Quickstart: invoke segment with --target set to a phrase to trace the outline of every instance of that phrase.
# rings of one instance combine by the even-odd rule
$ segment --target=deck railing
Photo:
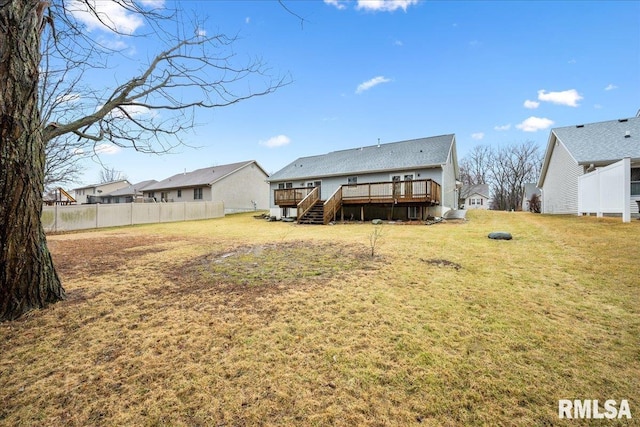
[[[313,187],[302,187],[298,188],[294,188],[278,189],[274,190],[274,197],[275,205],[282,206],[297,206],[313,189]]]
[[[297,216],[299,220],[311,209],[320,198],[320,187],[313,187],[308,195],[298,203],[297,208]]]
[[[441,194],[440,185],[431,179],[420,180],[389,182],[382,182],[342,185],[342,198],[343,202],[362,203],[380,203],[392,201],[395,202],[426,202],[439,203]]]
[[[330,198],[325,201],[323,208],[323,223],[327,225],[330,221],[335,220],[335,216],[338,210],[342,204],[342,186],[336,190]]]

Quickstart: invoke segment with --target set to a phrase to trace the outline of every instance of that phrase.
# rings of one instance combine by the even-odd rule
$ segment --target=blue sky
[[[132,182],[164,178],[183,171],[247,160],[257,160],[271,174],[297,158],[366,145],[455,133],[459,159],[477,144],[502,145],[529,141],[544,148],[551,128],[634,116],[640,108],[640,1],[412,1],[286,1],[286,6],[304,19],[303,24],[274,1],[182,1],[178,3],[185,13],[208,18],[203,28],[209,34],[224,32],[242,37],[233,47],[239,58],[260,56],[267,62],[275,74],[291,74],[292,83],[269,95],[219,109],[202,111],[197,114],[198,127],[181,137],[196,148],[178,148],[174,154],[159,156],[106,148],[100,158],[105,165],[122,172]],[[121,40],[128,59],[142,62],[156,49],[153,38]],[[100,165],[85,160],[86,170],[79,185],[98,182]],[[124,66],[114,70],[114,83],[131,77]],[[103,79],[95,84],[110,85]]]

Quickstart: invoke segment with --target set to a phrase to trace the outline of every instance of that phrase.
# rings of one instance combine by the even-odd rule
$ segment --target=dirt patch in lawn
[[[124,269],[128,261],[147,254],[161,252],[167,249],[160,244],[171,241],[169,238],[162,237],[138,236],[127,234],[104,237],[79,237],[75,235],[69,235],[69,238],[55,239],[48,242],[58,274],[63,278],[68,277],[90,277]]]
[[[299,241],[284,242],[253,245],[243,245],[222,251],[215,251],[191,260],[170,271],[167,276],[173,283],[181,283],[180,292],[208,292],[223,293],[241,297],[246,302],[253,301],[257,298],[275,294],[288,290],[323,284],[329,280],[347,274],[357,274],[378,269],[382,260],[380,257],[371,258],[362,247],[354,245]]]

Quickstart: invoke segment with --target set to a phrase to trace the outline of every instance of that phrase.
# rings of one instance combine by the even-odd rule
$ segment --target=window
[[[180,198],[182,197],[182,192],[180,188],[178,191],[177,189],[177,197]]]
[[[166,202],[168,201],[168,192],[161,192],[161,201]]]
[[[634,196],[640,196],[640,168],[632,168],[631,171],[631,195]]]
[[[202,188],[195,188],[194,191],[194,200],[201,200],[203,199],[203,195]]]
[[[353,176],[355,177],[348,177],[348,184],[351,185],[356,185],[357,183],[357,176]]]
[[[293,184],[292,182],[289,182],[285,183],[279,183],[278,185],[278,189],[288,189],[293,188]]]

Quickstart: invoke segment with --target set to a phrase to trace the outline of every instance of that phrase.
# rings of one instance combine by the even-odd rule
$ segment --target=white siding
[[[214,183],[211,192],[211,200],[224,202],[225,212],[230,213],[258,210],[265,210],[269,208],[269,184],[266,182],[267,176],[256,163],[251,163],[228,176]]]
[[[474,194],[465,199],[465,204],[464,208],[468,210],[473,209],[477,209],[488,210],[490,206],[489,207],[490,204],[489,199],[481,195],[477,194]],[[477,200],[482,200],[481,204],[472,204],[471,201],[473,199]]]
[[[576,163],[562,143],[557,142],[552,152],[542,190],[542,212],[554,214],[578,214],[578,177],[584,174],[584,168]]]
[[[441,206],[444,208],[442,213],[449,209],[457,209],[458,191],[456,187],[456,178],[454,165],[450,154],[446,164],[444,166],[442,172],[442,179],[436,181],[441,181]]]

